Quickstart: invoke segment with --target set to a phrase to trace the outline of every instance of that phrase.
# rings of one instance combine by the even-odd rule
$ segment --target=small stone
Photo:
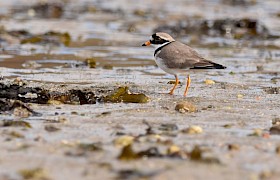
[[[167,150],[167,154],[174,154],[180,152],[181,149],[176,145],[171,145]]]
[[[237,97],[238,99],[242,99],[244,96],[242,94],[238,94]]]
[[[73,112],[72,110],[71,115],[78,115],[78,112],[74,111]]]
[[[159,128],[159,130],[164,131],[174,131],[178,130],[178,126],[176,124],[170,123],[166,123],[168,124],[161,124]]]
[[[59,116],[55,117],[55,119],[48,119],[43,122],[50,123],[67,123],[68,121],[65,116]]]
[[[182,102],[177,103],[176,107],[175,105],[175,110],[181,112],[179,113],[183,113],[190,112],[188,113],[195,112],[197,111],[197,108],[192,104],[189,102],[186,101]]]
[[[280,125],[280,118],[275,118],[273,119],[272,120],[272,125]]]
[[[191,126],[187,128],[182,130],[183,133],[192,134],[199,134],[203,132],[203,129],[199,126],[194,125],[192,126]]]
[[[28,109],[21,107],[17,107],[15,108],[14,109],[13,114],[16,116],[24,118],[30,117],[29,116],[33,114],[29,111],[28,110]]]
[[[79,145],[78,143],[78,148],[84,151],[98,151],[102,150],[101,144],[99,143],[80,143]]]
[[[132,136],[124,135],[126,136],[122,136],[114,140],[114,144],[115,146],[119,146],[122,147],[127,146],[133,143],[134,139],[134,137]]]
[[[261,129],[255,129],[254,128],[253,133],[249,134],[249,136],[260,136],[258,137],[262,136],[263,132],[263,130]]]
[[[215,81],[208,79],[206,79],[205,82],[205,84],[210,85],[216,84],[215,83]]]
[[[47,104],[54,105],[60,105],[64,103],[58,100],[51,99],[47,101]]]
[[[215,106],[213,105],[209,105],[206,107],[210,109],[211,108],[215,108]]]
[[[19,77],[15,78],[13,82],[15,82],[13,83],[19,86],[22,86],[26,83]]]
[[[226,124],[222,126],[225,128],[230,128],[234,125],[232,124]]]
[[[46,125],[45,128],[46,131],[51,132],[55,132],[61,130],[61,129],[56,127],[52,125]]]
[[[35,61],[28,61],[24,63],[21,65],[25,68],[33,69],[41,67],[43,65],[40,64]]]
[[[232,151],[233,150],[239,150],[240,148],[241,147],[237,144],[228,144],[228,150]]]
[[[278,146],[277,146],[275,151],[277,155],[278,154],[280,157],[280,145]]]
[[[257,71],[264,71],[264,69],[263,65],[257,65],[256,67]]]
[[[270,134],[266,132],[262,134],[262,137],[265,138],[270,138]]]
[[[29,98],[30,99],[34,99],[38,98],[38,94],[35,93],[31,93],[29,92],[23,95],[19,94],[17,95],[20,97]]]
[[[144,10],[140,9],[137,9],[133,12],[134,14],[135,15],[143,17],[147,14],[146,13]]]
[[[33,9],[28,9],[27,14],[29,15],[27,16],[34,17],[36,15],[36,11]]]
[[[272,176],[272,172],[268,170],[263,170],[259,175],[260,179],[268,179]]]

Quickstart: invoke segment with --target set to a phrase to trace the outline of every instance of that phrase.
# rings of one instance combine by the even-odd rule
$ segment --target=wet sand
[[[89,90],[99,97],[109,95],[119,87],[128,86],[132,93],[143,93],[149,97],[150,101],[146,103],[102,103],[77,105],[54,102],[47,104],[25,103],[42,116],[30,115],[26,118],[20,110],[0,111],[0,122],[16,120],[28,122],[33,128],[24,127],[0,126],[0,179],[149,179],[215,179],[278,179],[280,172],[278,168],[280,164],[279,147],[280,133],[272,133],[270,128],[279,124],[280,97],[279,92],[280,83],[279,70],[280,65],[279,52],[279,38],[263,39],[259,36],[252,39],[237,39],[226,37],[214,37],[208,34],[199,40],[195,34],[187,35],[178,32],[176,39],[190,44],[205,56],[228,67],[224,70],[191,71],[192,82],[188,96],[183,98],[186,77],[180,76],[181,83],[173,96],[166,94],[173,86],[167,82],[174,80],[173,76],[166,74],[154,65],[152,48],[140,47],[157,27],[176,23],[186,18],[212,19],[226,17],[233,18],[232,13],[238,14],[234,18],[252,18],[261,19],[272,35],[277,36],[280,31],[279,7],[276,1],[263,2],[258,0],[256,4],[236,5],[220,4],[214,1],[209,2],[199,1],[195,4],[183,1],[167,2],[163,1],[144,1],[140,4],[121,0],[117,1],[94,2],[89,5],[84,1],[63,4],[64,13],[63,17],[32,17],[32,11],[16,12],[9,14],[4,9],[23,9],[24,6],[15,6],[16,1],[0,1],[1,9],[0,24],[7,31],[24,29],[33,34],[40,34],[50,31],[68,32],[71,36],[71,43],[67,46],[54,41],[34,44],[20,44],[20,39],[2,32],[1,36],[0,74],[3,78],[0,83],[9,84],[24,82],[24,87],[39,87],[51,91],[64,92],[75,89]],[[155,147],[158,151],[140,156],[124,154],[128,161],[118,158],[123,151],[126,143],[132,144],[134,154]],[[198,112],[188,113],[181,113],[175,110],[176,103],[187,101],[196,106]],[[203,132],[191,134],[182,130],[195,125],[201,127]],[[91,56],[96,62],[96,68],[89,68],[84,61]],[[196,158],[192,153],[196,146],[200,148],[201,158]],[[205,84],[206,79],[216,82],[213,84]],[[106,69],[103,65],[112,65],[112,69]],[[24,5],[28,7],[27,1],[20,1]],[[32,175],[28,176],[22,170],[26,170]],[[156,5],[161,2],[166,4]],[[205,11],[200,11],[203,6]]]

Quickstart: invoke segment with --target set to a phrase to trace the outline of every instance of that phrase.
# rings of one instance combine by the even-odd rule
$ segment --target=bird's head
[[[150,37],[150,40],[145,42],[142,46],[149,46],[151,45],[157,48],[158,47],[159,47],[167,43],[169,43],[175,41],[169,34],[162,32],[158,32],[154,34]]]

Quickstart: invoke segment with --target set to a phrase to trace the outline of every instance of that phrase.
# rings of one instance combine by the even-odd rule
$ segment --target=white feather
[[[172,43],[170,42],[166,42],[162,44],[151,44],[151,47],[152,45],[155,49],[155,50],[161,47],[166,45],[167,44]]]

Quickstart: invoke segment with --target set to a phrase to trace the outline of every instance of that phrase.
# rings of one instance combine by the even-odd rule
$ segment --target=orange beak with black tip
[[[151,42],[150,41],[146,41],[143,45],[142,43],[142,46],[150,46],[151,44]]]

